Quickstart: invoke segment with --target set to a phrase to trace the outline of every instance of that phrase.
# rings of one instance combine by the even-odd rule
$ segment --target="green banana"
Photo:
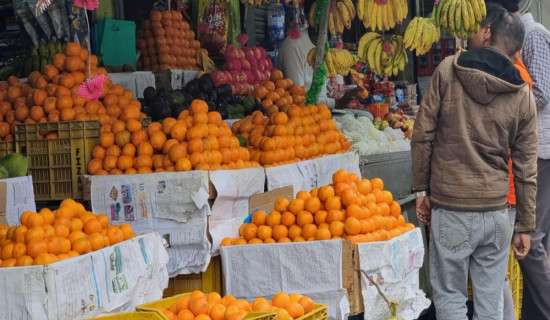
[[[468,7],[468,1],[464,0],[462,1],[461,2],[462,20],[463,25],[465,30],[470,30],[470,19]]]

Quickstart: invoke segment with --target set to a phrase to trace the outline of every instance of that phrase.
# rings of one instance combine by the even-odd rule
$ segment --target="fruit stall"
[[[439,16],[453,10],[436,4],[433,18],[415,17],[406,0],[316,0],[307,15],[300,1],[173,1],[127,5],[125,21],[97,15],[98,1],[41,1],[13,5],[15,21],[24,42],[15,55],[0,64],[0,188],[0,310],[7,310],[8,318],[37,319],[334,320],[356,317],[375,320],[399,315],[404,319],[416,319],[429,305],[424,229],[418,227],[413,202],[410,146],[417,109],[417,85],[404,75],[417,56],[425,55],[440,38],[440,29],[464,38],[480,20],[476,17],[451,19],[460,23],[450,26]],[[319,35],[302,57],[285,57],[285,44],[307,36],[307,24]],[[302,58],[309,80],[295,79],[284,63]],[[484,1],[467,0],[465,12]]]

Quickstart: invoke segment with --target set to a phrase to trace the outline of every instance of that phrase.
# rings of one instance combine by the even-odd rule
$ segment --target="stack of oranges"
[[[41,73],[37,71],[32,72],[28,77],[28,82],[21,82],[17,77],[10,77],[7,82],[0,82],[0,138],[4,141],[12,141],[15,125],[22,123],[31,124],[35,123],[80,120],[98,120],[103,124],[109,124],[119,119],[142,117],[140,101],[134,99],[132,90],[125,90],[121,85],[113,85],[111,81],[107,80],[104,85],[104,91],[100,101],[90,101],[78,96],[77,91],[81,83],[87,80],[89,75],[88,61],[91,65],[91,76],[108,73],[105,69],[98,66],[98,58],[93,55],[89,56],[87,50],[76,43],[69,43],[66,48],[65,53],[56,54],[53,58],[53,64],[45,66]],[[57,138],[56,133],[44,132],[41,138]]]
[[[271,72],[270,78],[257,86],[252,96],[261,100],[263,106],[269,111],[274,112],[285,106],[296,105],[303,105],[306,100],[305,96],[307,92],[307,88],[294,84],[291,79],[283,77],[283,73],[279,70],[275,69]]]
[[[61,203],[59,208],[54,211],[44,208],[38,213],[27,211],[22,214],[20,220],[21,226],[14,226],[0,225],[0,267],[6,267],[48,264],[84,254],[118,243],[136,236],[130,225],[110,226],[108,217],[103,214],[97,215],[84,209],[83,205],[71,199],[66,199]]]
[[[162,11],[153,10],[150,14],[150,19],[146,20],[143,31],[139,31],[136,45],[141,52],[141,56],[138,62],[138,68],[141,70],[166,70],[172,68],[191,70],[197,70],[196,52],[200,47],[200,42],[195,39],[195,35],[187,22],[183,21],[181,12],[175,11]]]
[[[251,303],[243,299],[237,299],[230,295],[222,297],[216,292],[206,294],[201,291],[195,291],[188,295],[184,295],[172,304],[168,309],[164,308],[158,308],[168,319],[175,320],[243,320],[249,312],[276,312],[279,320],[290,320],[298,318],[314,310],[314,303],[311,298],[297,294],[293,294],[289,295],[283,292],[277,293],[270,302],[264,298],[257,298]]]
[[[393,198],[392,193],[384,189],[383,181],[379,178],[360,180],[356,174],[347,172],[342,169],[333,174],[333,183],[329,185],[312,189],[311,192],[303,191],[298,192],[296,199],[278,198],[274,204],[274,210],[268,214],[263,211],[256,211],[252,217],[252,223],[244,224],[239,229],[240,238],[226,238],[221,241],[223,246],[231,245],[295,242],[344,238],[353,242],[368,242],[389,240],[413,229],[414,225],[406,222],[401,213],[401,207]]]
[[[235,134],[243,136],[247,140],[252,160],[257,161],[265,167],[284,164],[317,157],[324,155],[346,152],[350,147],[350,143],[341,131],[337,129],[336,123],[331,118],[331,112],[326,105],[321,104],[300,107],[294,104],[284,111],[277,111],[266,118],[259,112],[254,112],[249,116],[234,123],[232,129]]]
[[[99,144],[93,150],[93,158],[87,165],[88,173],[95,175],[145,173],[169,171],[187,171],[192,169],[203,170],[232,169],[259,166],[257,162],[250,161],[250,155],[248,149],[240,146],[237,137],[233,136],[230,129],[218,112],[208,112],[208,105],[203,100],[194,100],[191,104],[190,109],[182,112],[177,118],[165,118],[162,123],[154,122],[145,130],[137,119],[129,119],[125,122],[121,120],[115,122],[110,126],[103,126],[99,138]]]

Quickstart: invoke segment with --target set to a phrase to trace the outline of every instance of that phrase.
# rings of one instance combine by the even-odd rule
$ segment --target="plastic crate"
[[[314,307],[313,311],[310,312],[301,317],[297,318],[296,320],[326,320],[328,319],[327,306],[324,304],[315,304]]]
[[[512,248],[510,251],[508,264],[507,271],[507,277],[509,281],[514,307],[516,319],[521,319],[521,314],[523,291],[523,279],[520,267],[518,261],[514,258]],[[469,300],[473,300],[473,290],[470,277],[468,279],[468,294]]]
[[[15,152],[15,142],[13,141],[0,141],[0,157],[3,157],[7,155]]]
[[[207,293],[212,292],[222,292],[221,261],[220,255],[211,259],[210,263],[206,271],[201,273],[196,274],[180,275],[169,279],[168,287],[164,291],[163,296],[168,297],[197,290],[200,290]]]
[[[152,312],[157,312],[163,319],[170,320],[162,314],[158,309],[159,308],[169,309],[172,304],[184,296],[191,296],[191,292],[182,294],[152,302],[140,305],[135,308],[139,311]],[[272,312],[249,312],[244,318],[243,320],[276,320],[276,313]],[[326,312],[326,306],[325,309]]]
[[[101,317],[91,318],[88,319],[92,320],[90,319],[113,320],[163,320],[163,319],[158,313],[154,312],[128,312],[126,313],[122,313],[111,315]]]
[[[92,150],[98,143],[99,131],[101,126],[99,122],[95,120],[73,121],[49,123],[27,124],[16,125],[15,136],[16,152],[27,156],[29,173],[33,178],[35,201],[62,200],[68,198],[83,200],[83,177],[87,172],[87,164],[92,156]],[[42,133],[57,132],[58,139],[42,139]]]

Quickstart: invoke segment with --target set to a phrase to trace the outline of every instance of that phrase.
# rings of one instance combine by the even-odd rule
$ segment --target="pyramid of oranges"
[[[206,294],[201,291],[195,291],[188,295],[184,295],[172,303],[168,309],[164,308],[158,308],[168,319],[175,320],[240,320],[245,319],[249,312],[276,312],[278,320],[290,320],[298,318],[314,310],[314,302],[311,298],[297,294],[293,294],[289,295],[283,292],[277,293],[270,302],[264,298],[257,298],[251,303],[244,299],[237,299],[230,295],[222,297],[216,292]]]
[[[243,136],[247,140],[252,160],[257,161],[265,167],[290,163],[325,155],[346,152],[350,147],[350,143],[342,132],[338,130],[336,124],[331,118],[331,112],[325,104],[302,106],[293,105],[282,111],[275,111],[266,118],[259,112],[254,112],[250,115],[234,123],[232,129],[234,134]]]
[[[293,81],[289,78],[284,78],[283,74],[280,70],[274,69],[271,73],[270,78],[257,86],[255,90],[252,94],[253,97],[261,100],[263,106],[268,110],[277,111],[284,106],[295,105],[303,105],[306,100],[305,96],[307,92],[307,88],[293,83]]]
[[[200,49],[200,42],[195,39],[195,34],[190,28],[189,23],[183,20],[182,14],[177,11],[162,11],[153,10],[150,14],[150,19],[145,20],[144,30],[138,32],[136,44],[141,53],[138,63],[139,70],[166,70],[171,68],[175,68],[189,70],[197,70],[196,52]]]
[[[151,123],[147,129],[143,128],[140,121],[136,119],[130,119],[125,122],[121,120],[116,121],[111,125],[103,125],[99,138],[99,145],[95,146],[92,153],[93,158],[87,165],[88,173],[95,175],[143,173],[174,171],[232,169],[259,166],[257,162],[250,161],[250,155],[248,149],[240,146],[237,137],[233,136],[230,127],[223,121],[219,112],[208,112],[208,105],[203,100],[195,100],[191,103],[190,110],[182,111],[177,119],[169,117],[163,120],[162,124],[158,122]]]
[[[98,65],[98,58],[94,55],[88,56],[88,51],[76,43],[68,43],[64,53],[58,53],[53,58],[53,64],[45,66],[42,72],[34,71],[28,77],[28,82],[21,82],[17,77],[11,77],[5,82],[0,82],[0,138],[4,141],[12,141],[15,130],[15,125],[23,123],[29,124],[47,122],[79,120],[98,120],[103,124],[109,124],[120,119],[141,118],[145,116],[141,111],[141,105],[139,101],[134,99],[132,91],[124,88],[119,85],[113,85],[109,79],[104,84],[104,91],[99,101],[89,101],[76,94],[80,84],[88,79],[89,75],[107,74],[106,70]],[[57,138],[57,133],[43,132],[41,138]],[[88,62],[91,66],[91,74],[89,73]]]
[[[110,226],[108,217],[104,214],[97,215],[86,210],[82,204],[70,199],[62,201],[59,208],[53,211],[45,208],[37,212],[25,211],[20,218],[21,226],[14,226],[0,225],[0,267],[39,265],[49,264],[69,258],[81,255],[113,245],[136,236],[130,225]]]
[[[406,222],[401,213],[401,207],[393,198],[392,193],[384,189],[383,181],[379,178],[360,180],[356,174],[347,172],[342,169],[333,174],[332,184],[308,191],[299,191],[295,199],[278,198],[274,204],[274,210],[270,212],[258,211],[252,215],[252,223],[244,223],[239,230],[240,238],[225,238],[221,241],[223,246],[232,245],[295,242],[336,239],[341,238],[351,240],[353,244],[360,242],[385,241],[414,229],[414,225]]]

